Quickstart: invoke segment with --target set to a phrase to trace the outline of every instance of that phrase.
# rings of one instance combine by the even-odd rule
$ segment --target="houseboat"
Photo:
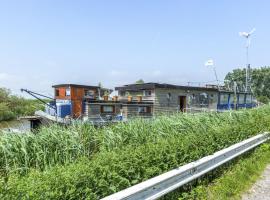
[[[115,87],[117,96],[110,97],[112,90],[101,88],[97,86],[93,86],[70,84],[62,84],[53,86],[55,94],[54,100],[46,109],[46,115],[52,116],[56,116],[61,119],[69,118],[70,119],[81,119],[85,121],[100,122],[126,120],[136,117],[150,118],[161,113],[185,112],[218,111],[246,108],[251,108],[256,106],[256,100],[252,93],[247,92],[233,91],[228,90],[223,87],[214,85],[207,85],[203,87],[186,86],[156,83],[145,83],[141,84],[131,84]]]

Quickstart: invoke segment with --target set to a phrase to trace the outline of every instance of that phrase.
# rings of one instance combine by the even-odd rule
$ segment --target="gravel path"
[[[264,172],[263,171],[262,178],[256,182],[248,192],[248,193],[242,196],[242,200],[270,200],[270,165],[268,165]]]

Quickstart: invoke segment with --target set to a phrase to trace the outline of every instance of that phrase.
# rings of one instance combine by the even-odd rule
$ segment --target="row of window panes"
[[[115,109],[116,108],[112,105],[103,105],[101,111],[104,113],[113,113]],[[151,113],[151,107],[149,106],[139,106],[138,109],[138,113]]]
[[[143,90],[143,92],[131,92],[131,93],[127,91],[122,91],[120,92],[120,96],[126,96],[133,95],[134,96],[139,95],[148,96],[152,96],[152,91],[150,90]]]
[[[237,97],[236,99],[235,95],[230,95],[230,100],[229,98],[229,94],[221,94],[220,97],[220,104],[226,104],[228,103],[228,99],[232,105],[235,101],[237,101]],[[240,104],[244,104],[245,102],[245,96],[244,94],[240,94],[238,99],[238,103]],[[246,98],[246,103],[252,103],[252,97],[251,95],[247,95]]]
[[[92,90],[86,90],[84,91],[85,95],[86,96],[90,96],[90,97],[94,96],[95,92]],[[66,88],[65,92],[65,96],[70,96],[71,95],[71,91],[70,88]],[[55,89],[55,96],[59,96],[59,89]],[[75,96],[77,95],[76,92],[77,94],[77,89],[75,89]]]

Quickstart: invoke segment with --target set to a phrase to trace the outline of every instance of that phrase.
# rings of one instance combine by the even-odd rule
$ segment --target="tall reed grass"
[[[151,120],[137,119],[132,120],[127,123],[121,123],[101,128],[96,128],[90,124],[82,124],[78,123],[68,127],[53,125],[49,127],[44,127],[36,134],[29,133],[25,134],[10,134],[0,133],[0,173],[4,174],[15,171],[26,172],[31,168],[40,170],[44,170],[58,164],[67,164],[73,162],[77,159],[83,157],[91,158],[98,152],[110,151],[123,148],[127,146],[131,146],[135,148],[146,143],[155,143],[162,139],[179,138],[189,135],[192,137],[198,137],[207,134],[211,131],[226,129],[233,131],[236,136],[246,135],[246,137],[267,130],[270,124],[270,107],[266,106],[261,108],[236,112],[204,114],[176,114],[168,116],[164,115]],[[225,145],[221,135],[211,135],[220,146],[227,145],[228,140]],[[231,140],[235,140],[234,136]]]

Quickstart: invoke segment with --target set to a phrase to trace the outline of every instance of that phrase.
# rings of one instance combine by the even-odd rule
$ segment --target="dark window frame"
[[[138,106],[138,113],[143,114],[147,113],[151,113],[151,106]],[[140,108],[146,108],[146,111],[140,111]]]
[[[56,88],[55,91],[55,96],[59,96],[60,95],[60,91],[59,88]]]
[[[100,108],[100,112],[102,113],[106,113],[110,114],[115,113],[115,105],[101,105]],[[107,107],[105,106],[112,107],[113,108],[112,112],[108,112],[104,111],[104,107]]]

